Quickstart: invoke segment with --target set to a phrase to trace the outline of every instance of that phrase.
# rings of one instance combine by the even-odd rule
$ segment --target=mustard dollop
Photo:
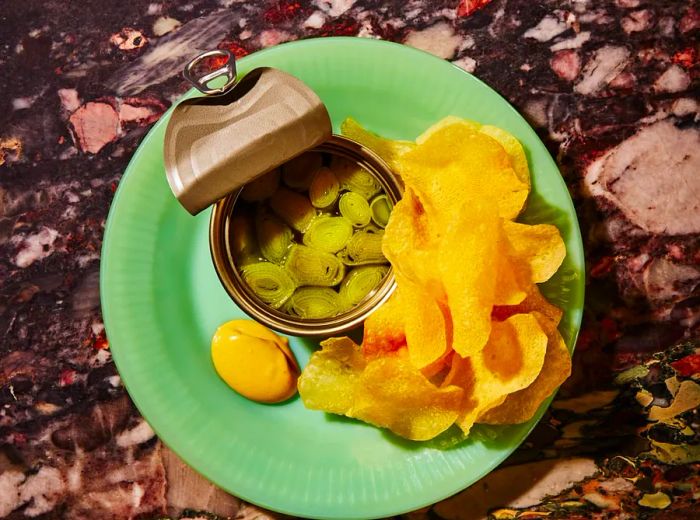
[[[223,324],[216,330],[211,343],[211,355],[214,366],[218,374],[230,387],[243,396],[254,401],[265,403],[275,403],[287,400],[296,393],[296,384],[300,371],[286,338],[279,336],[260,324],[250,320],[233,320]]]

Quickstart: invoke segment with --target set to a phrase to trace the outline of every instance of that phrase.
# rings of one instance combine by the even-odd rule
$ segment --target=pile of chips
[[[323,349],[313,354],[299,381],[299,392],[306,407],[356,418],[414,440],[430,440],[456,423],[466,435],[475,423],[510,424],[529,421],[541,404],[570,374],[570,355],[557,329],[562,312],[543,297],[536,285],[549,279],[559,269],[567,251],[557,228],[549,224],[529,225],[514,222],[523,209],[531,187],[527,160],[519,141],[501,129],[449,116],[430,128],[414,142],[386,140],[367,131],[350,118],[343,125],[343,133],[372,149],[394,169],[405,185],[405,194],[392,212],[383,241],[383,252],[393,267],[398,287],[392,297],[366,320],[362,345],[357,345],[347,338],[332,338],[322,343]]]

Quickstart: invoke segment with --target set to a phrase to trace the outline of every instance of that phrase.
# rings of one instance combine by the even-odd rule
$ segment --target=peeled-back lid
[[[328,112],[319,97],[303,82],[291,75],[273,68],[259,68],[251,71],[239,82],[235,84],[235,71],[227,83],[234,86],[220,95],[211,95],[185,100],[174,108],[166,130],[164,146],[164,160],[167,178],[171,189],[185,209],[193,215],[259,176],[281,165],[296,156],[323,143],[331,137],[332,129]],[[202,92],[220,92],[205,89],[207,85],[194,83]],[[194,59],[188,66],[187,73],[195,62],[211,52]],[[233,56],[229,55],[228,72],[231,73]],[[213,74],[201,78],[206,82]]]

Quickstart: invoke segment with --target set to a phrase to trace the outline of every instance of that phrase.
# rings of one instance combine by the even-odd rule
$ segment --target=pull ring
[[[198,90],[204,94],[213,96],[222,95],[229,91],[237,82],[235,57],[229,50],[217,50],[205,51],[192,59],[186,66],[183,72],[183,76]],[[227,58],[227,61],[219,67],[203,76],[199,77],[195,74],[195,68],[208,58]],[[209,88],[208,83],[214,79],[221,76],[226,76],[226,83],[222,86],[218,88]]]

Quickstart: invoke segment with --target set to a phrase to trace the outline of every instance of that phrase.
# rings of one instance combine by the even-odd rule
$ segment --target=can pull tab
[[[228,92],[237,82],[235,57],[229,50],[216,50],[205,51],[192,59],[186,66],[183,72],[185,79],[193,85],[198,90],[204,94],[213,96],[222,95]],[[209,59],[223,62],[220,66],[202,76],[197,76],[197,67]],[[218,88],[212,88],[208,86],[208,83],[221,76],[225,76],[226,80],[224,85]]]

